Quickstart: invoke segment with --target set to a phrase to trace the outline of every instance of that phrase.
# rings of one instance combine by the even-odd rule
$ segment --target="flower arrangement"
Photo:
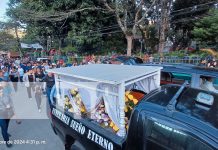
[[[95,122],[98,122],[102,127],[106,127],[111,128],[114,132],[118,132],[119,131],[119,127],[111,120],[105,109],[105,105],[103,101],[103,99],[98,106],[94,114],[94,118],[93,119],[97,121]],[[126,128],[128,128],[128,119],[129,118],[125,117]]]
[[[104,103],[102,100],[99,105],[98,105],[96,110],[94,114],[94,118],[93,119],[97,121],[102,127],[109,127],[111,120],[106,112]]]
[[[127,118],[129,119],[129,118],[134,107],[138,104],[139,100],[134,97],[131,91],[126,91],[125,94],[125,109],[124,110]]]
[[[86,109],[82,101],[82,99],[79,93],[79,92],[78,88],[75,88],[70,91],[71,95],[74,99],[76,105],[79,107],[81,114],[85,114],[86,113]]]
[[[133,109],[144,96],[146,94],[141,91],[133,90],[131,91],[126,91],[125,94],[125,110],[124,108],[126,118],[125,119],[127,123],[126,123],[128,127],[128,121],[130,117],[131,113]]]
[[[114,132],[118,132],[119,130],[119,129],[114,122],[111,121],[110,126],[113,130]],[[129,118],[125,117],[125,126],[127,130],[128,128],[128,119]]]
[[[73,112],[73,108],[71,102],[70,104],[70,100],[68,96],[65,96],[64,110],[66,111]]]
[[[145,94],[144,94],[139,91],[126,91],[125,96],[125,115],[125,125],[126,129],[128,129],[128,125],[130,116],[133,109],[135,107]],[[94,114],[94,120],[95,120],[103,127],[110,127],[113,131],[117,133],[119,131],[119,127],[111,120],[109,116],[105,110],[105,105],[103,99],[98,106],[95,113]]]

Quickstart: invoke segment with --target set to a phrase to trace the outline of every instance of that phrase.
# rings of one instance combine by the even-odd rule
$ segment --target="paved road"
[[[11,139],[14,143],[12,148],[9,149],[13,150],[64,150],[63,144],[60,140],[54,133],[50,125],[50,122],[47,117],[46,112],[46,97],[42,96],[42,111],[40,114],[37,108],[36,103],[34,96],[32,100],[29,99],[27,95],[27,91],[25,86],[21,84],[19,84],[19,88],[17,93],[13,92],[12,97],[12,99],[16,115],[15,118],[19,118],[22,119],[22,123],[20,125],[16,124],[15,120],[10,121],[9,132],[12,136]],[[2,136],[0,134],[0,150],[7,150],[6,146],[3,144],[1,144],[3,140]],[[37,143],[39,142],[40,144]]]
[[[63,144],[59,138],[54,133],[51,128],[49,120],[43,119],[45,120],[40,119],[42,120],[22,120],[22,123],[18,125],[15,121],[16,120],[12,120],[9,127],[9,132],[12,136],[11,137],[11,141],[15,142],[14,143],[13,147],[9,148],[12,150],[64,150],[64,148]],[[4,144],[0,144],[0,150],[7,150],[6,146]],[[0,141],[2,141],[3,140],[1,136],[0,137]],[[40,144],[37,143],[40,142]]]

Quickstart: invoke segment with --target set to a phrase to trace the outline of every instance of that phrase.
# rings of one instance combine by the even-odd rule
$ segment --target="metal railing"
[[[175,57],[166,57],[162,59],[162,62],[165,63],[180,63],[191,64],[196,65],[200,63],[201,62],[201,58],[199,57],[190,58],[188,57],[183,58]],[[160,58],[154,58],[153,62],[154,62],[156,63],[161,61]]]

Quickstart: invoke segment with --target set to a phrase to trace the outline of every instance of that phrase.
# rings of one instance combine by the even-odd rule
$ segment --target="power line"
[[[171,24],[173,24],[183,22],[187,22],[197,20],[203,19],[202,18],[211,16],[212,15],[205,14],[207,15],[203,15],[198,17],[192,18],[194,17],[188,17],[176,20],[177,21],[172,21]],[[201,17],[201,18],[200,18],[200,17]]]
[[[218,1],[212,1],[214,2],[204,3],[197,5],[185,8],[173,11],[171,11],[171,13],[183,11],[183,10],[197,8],[195,7],[202,6],[211,4],[215,4],[218,3]]]

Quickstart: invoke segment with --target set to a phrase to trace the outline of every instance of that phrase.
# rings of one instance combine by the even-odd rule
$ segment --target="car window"
[[[187,80],[187,81],[191,81],[191,75],[190,74],[178,73],[172,73],[173,81],[175,82],[179,82],[180,83],[181,82],[182,83]]]
[[[189,74],[179,73],[163,72],[161,74],[161,84],[167,84],[171,83],[176,84],[182,84],[186,81],[192,82],[191,81],[192,76]]]
[[[218,78],[215,78],[213,82],[215,88],[218,90]]]
[[[142,64],[143,62],[143,60],[139,58],[135,57],[137,58],[134,58],[134,59],[137,65],[138,64]]]
[[[151,129],[151,131],[147,138],[147,143],[146,148],[149,149],[169,150],[212,150],[211,148],[199,140],[181,131],[168,126],[158,122],[153,122],[153,126]]]

